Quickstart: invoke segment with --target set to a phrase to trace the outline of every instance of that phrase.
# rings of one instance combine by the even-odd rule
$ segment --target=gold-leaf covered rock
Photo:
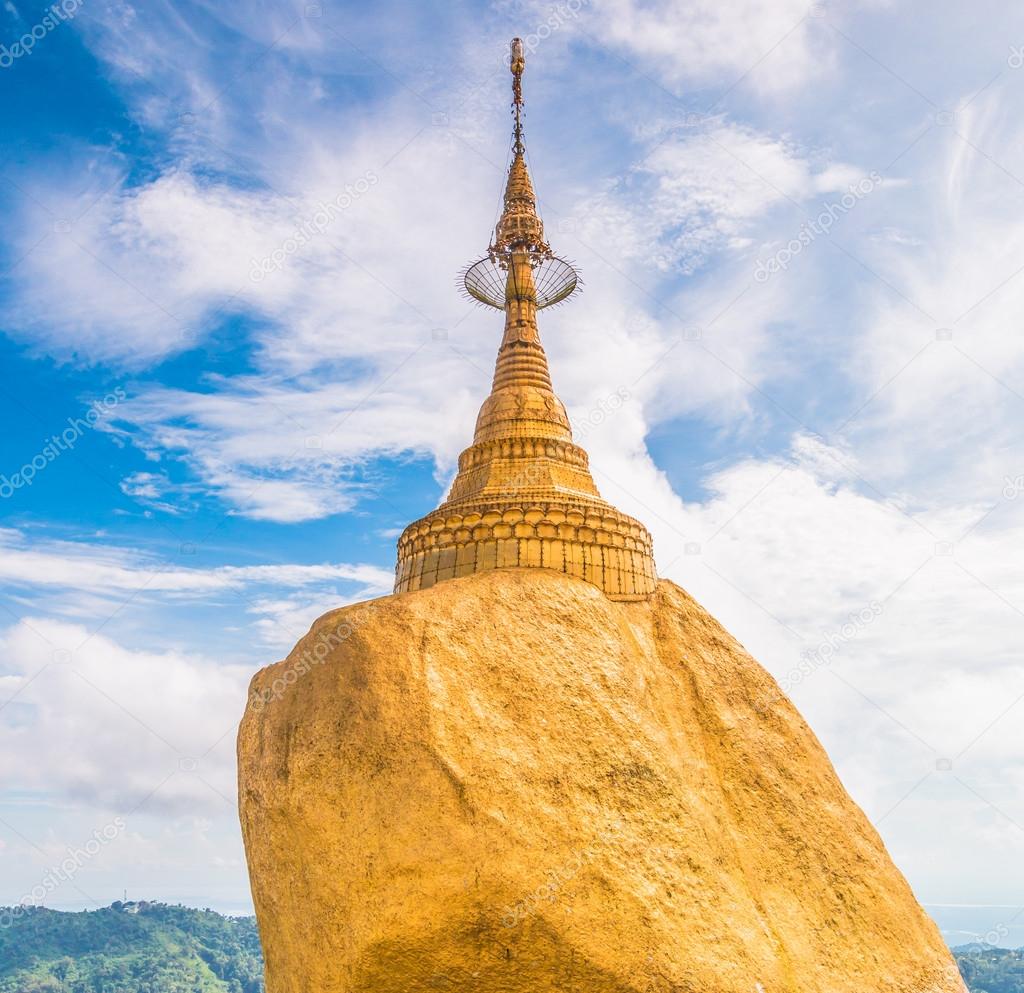
[[[816,738],[767,673],[690,597],[666,580],[647,601],[615,602],[586,582],[544,569],[499,569],[334,611],[321,618],[288,658],[256,675],[239,739],[240,810],[270,993],[959,993],[964,989],[937,929],[918,904],[865,816],[847,795]]]

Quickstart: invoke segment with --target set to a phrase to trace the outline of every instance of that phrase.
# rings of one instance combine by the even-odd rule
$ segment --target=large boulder
[[[958,993],[964,989],[950,954],[864,815],[846,794],[819,742],[771,678],[714,619],[677,586],[662,580],[649,602],[617,603],[584,581],[539,569],[491,571],[333,611],[320,619],[287,659],[257,674],[239,736],[240,813],[271,993],[555,993]]]

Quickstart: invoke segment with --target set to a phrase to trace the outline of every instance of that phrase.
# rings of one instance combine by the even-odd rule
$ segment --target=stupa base
[[[546,568],[586,581],[602,590],[610,599],[622,601],[646,600],[656,589],[657,581],[650,536],[643,525],[606,504],[550,501],[526,506],[498,503],[465,513],[447,505],[407,527],[399,541],[395,593],[426,589],[442,581],[503,568]]]

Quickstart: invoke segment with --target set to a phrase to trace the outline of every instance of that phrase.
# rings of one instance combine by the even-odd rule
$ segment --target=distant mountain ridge
[[[101,910],[66,913],[36,907],[0,909],[0,993],[264,993],[262,956],[254,917],[227,917],[215,912],[141,901],[115,904]],[[1024,993],[1024,952],[970,944],[952,950],[971,993]]]
[[[105,909],[73,913],[26,907],[11,913],[0,911],[0,918],[6,926],[0,928],[0,993],[263,993],[263,962],[254,918],[227,918],[215,912],[156,903],[116,903]]]

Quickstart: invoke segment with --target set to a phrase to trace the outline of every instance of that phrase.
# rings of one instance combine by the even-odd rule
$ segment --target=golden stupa
[[[657,582],[651,537],[646,528],[602,499],[590,473],[587,452],[574,443],[569,418],[553,388],[537,325],[537,310],[565,299],[577,286],[573,267],[556,257],[547,244],[526,162],[523,141],[521,79],[524,67],[523,47],[517,38],[512,47],[514,136],[503,210],[486,257],[466,271],[465,288],[477,301],[505,310],[505,325],[490,393],[478,415],[473,442],[459,457],[459,471],[446,501],[428,515],[410,524],[399,539],[395,593],[427,588],[440,581],[504,567],[546,568],[584,579],[617,600],[645,599],[653,593]]]
[[[670,580],[656,578],[648,531],[601,499],[550,380],[535,312],[571,294],[577,275],[546,245],[523,155],[521,116],[522,45],[513,43],[515,137],[503,212],[487,257],[466,270],[466,290],[507,315],[493,385],[447,501],[401,536],[395,594],[333,610],[319,618],[287,658],[256,673],[238,736],[239,810],[270,993],[967,993],[951,956],[869,822],[845,791],[819,742],[775,682],[705,610]]]

